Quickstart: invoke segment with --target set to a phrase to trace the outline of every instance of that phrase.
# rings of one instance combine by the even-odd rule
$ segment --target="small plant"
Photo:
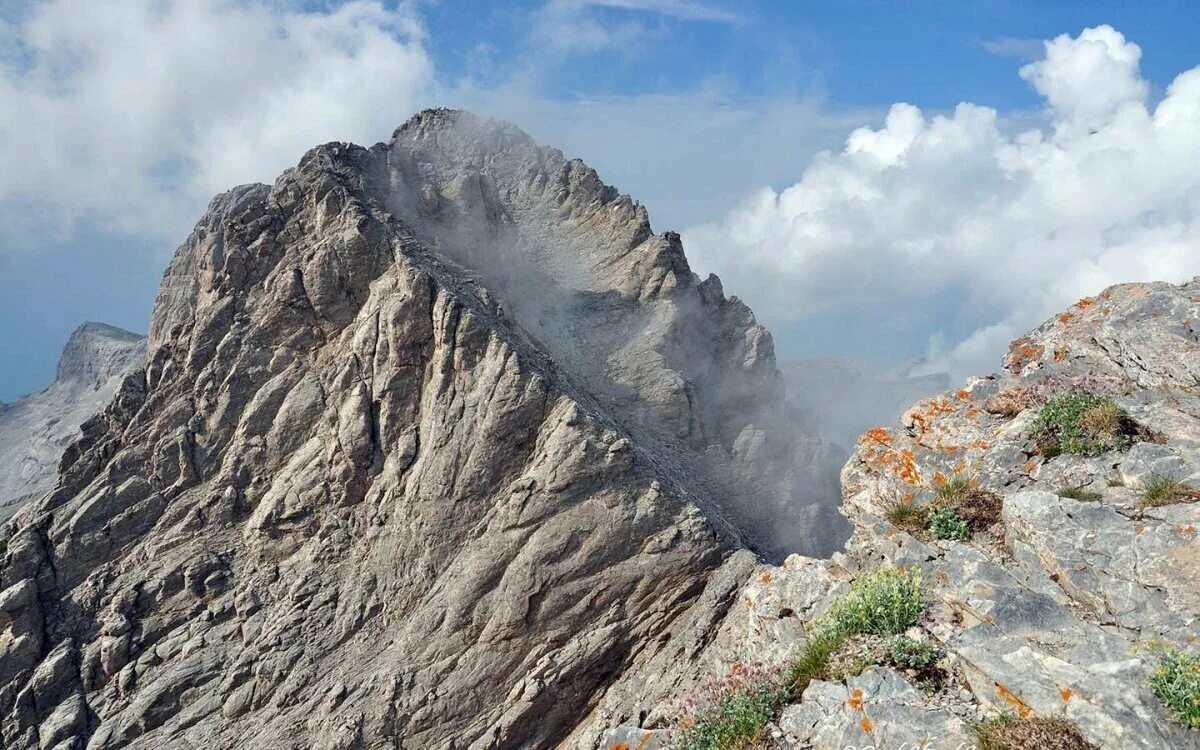
[[[905,570],[884,567],[868,571],[861,575],[844,599],[832,607],[828,615],[827,626],[829,631],[846,636],[857,634],[893,635],[902,632],[917,622],[924,609],[925,603],[922,597],[920,569]]]
[[[1082,485],[1081,486],[1067,487],[1060,488],[1057,492],[1058,496],[1069,499],[1087,502],[1093,502],[1101,500],[1103,496],[1101,493],[1084,489]]]
[[[988,412],[1006,418],[1013,418],[1034,404],[1034,398],[1028,389],[1017,386],[1010,386],[1001,390],[987,399],[984,404],[984,409]]]
[[[891,662],[897,667],[904,669],[925,669],[933,666],[941,656],[941,652],[931,644],[921,642],[904,635],[898,635],[891,639],[889,646],[889,654]]]
[[[734,665],[728,675],[720,679],[711,678],[702,684],[698,694],[685,700],[682,707],[682,716],[677,724],[679,728],[672,744],[673,750],[738,750],[754,746],[787,694],[781,685],[777,671],[756,663]]]
[[[935,485],[934,494],[940,502],[946,505],[955,505],[965,498],[968,494],[978,490],[978,482],[976,478],[964,472],[959,472]]]
[[[1111,488],[1116,488],[1125,487],[1125,483],[1122,477],[1116,476],[1107,480],[1107,486]]]
[[[1146,482],[1140,492],[1139,506],[1144,507],[1156,507],[1185,502],[1192,502],[1200,500],[1200,491],[1182,479],[1158,474],[1154,474]]]
[[[976,729],[978,740],[978,750],[1066,750],[1098,750],[1096,746],[1085,738],[1076,724],[1064,718],[1031,716],[1022,718],[1006,715],[982,723]]]
[[[965,472],[959,472],[937,484],[934,489],[935,497],[935,513],[942,513],[940,525],[944,533],[953,535],[936,538],[954,539],[965,539],[972,532],[979,532],[990,528],[1001,521],[1002,501],[1000,497],[981,487],[977,478]],[[966,534],[958,536],[962,528],[954,521],[967,524]],[[947,514],[947,510],[953,511],[953,515]]]
[[[1052,398],[1042,407],[1034,427],[1033,435],[1044,455],[1052,457],[1062,453],[1091,456],[1115,449],[1128,447],[1137,433],[1137,427],[1111,398],[1087,392],[1075,391]]]
[[[799,654],[792,659],[788,667],[785,683],[792,697],[799,697],[813,680],[821,678],[826,672],[827,665],[833,653],[837,651],[845,640],[845,636],[829,632],[821,631],[811,636]]]
[[[968,522],[961,519],[954,508],[945,508],[934,511],[930,516],[929,530],[933,537],[940,540],[959,541],[968,538],[970,531]]]
[[[902,500],[895,502],[887,508],[885,515],[889,522],[898,529],[911,531],[923,528],[926,524],[926,509],[915,507],[910,498],[908,501]]]
[[[1186,653],[1172,647],[1163,647],[1159,664],[1149,680],[1149,686],[1152,691],[1182,725],[1194,729],[1200,729],[1200,655]]]

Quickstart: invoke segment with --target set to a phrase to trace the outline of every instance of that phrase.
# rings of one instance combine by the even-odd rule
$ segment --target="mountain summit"
[[[76,438],[81,424],[104,408],[125,375],[142,365],[145,353],[145,337],[106,324],[89,322],[82,325],[71,334],[60,358],[55,381],[45,389],[0,407],[0,520],[8,517],[23,505],[54,487],[59,459],[65,447]]]
[[[586,164],[539,145],[511,126],[446,109],[419,114],[373,148],[336,143],[315,148],[273,185],[242,186],[215,198],[166,271],[151,320],[147,359],[65,454],[57,488],[4,527],[0,700],[6,748],[45,747],[548,747],[565,740],[630,667],[654,657],[682,625],[716,617],[731,602],[710,592],[735,580],[721,564],[742,547],[769,557],[838,544],[823,531],[829,498],[807,497],[805,466],[821,445],[794,433],[769,335],[744,304],[691,272],[676,233],[653,234],[644,208],[605,184]],[[593,726],[570,740],[583,745],[599,736]],[[72,362],[65,370],[89,378],[93,371]]]

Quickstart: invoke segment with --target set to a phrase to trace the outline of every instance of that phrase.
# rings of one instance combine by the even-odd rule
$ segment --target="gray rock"
[[[145,353],[145,338],[101,323],[86,323],[72,333],[60,358],[55,381],[44,390],[26,396],[11,404],[0,404],[0,521],[7,519],[24,504],[38,497],[54,487],[60,458],[65,448],[79,436],[80,427],[104,408],[125,376],[143,364]]]

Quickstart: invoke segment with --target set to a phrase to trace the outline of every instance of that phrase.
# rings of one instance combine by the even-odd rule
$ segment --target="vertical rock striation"
[[[0,542],[0,709],[4,748],[526,748],[558,744],[635,665],[653,661],[673,631],[718,617],[754,558],[739,547],[771,554],[805,534],[779,535],[781,512],[809,501],[785,469],[799,449],[788,423],[770,336],[714,276],[701,282],[689,269],[677,234],[652,234],[645,209],[601,182],[594,171],[506,125],[438,109],[421,113],[375,148],[334,143],[314,149],[272,186],[243,186],[217,197],[168,267],[154,308],[146,366],[124,379],[111,402],[65,453],[57,489],[6,524]]]

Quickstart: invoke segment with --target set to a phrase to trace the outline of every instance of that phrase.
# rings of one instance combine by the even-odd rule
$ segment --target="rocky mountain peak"
[[[745,545],[772,555],[793,544],[816,549],[821,519],[795,458],[813,447],[791,431],[770,336],[743,304],[690,272],[677,234],[652,235],[645,210],[600,181],[595,172],[507,126],[462,113],[430,110],[411,120],[386,145],[320,145],[271,185],[242,186],[216,197],[169,265],[156,300],[145,367],[123,380],[107,407],[65,452],[57,488],[4,527],[0,596],[11,603],[0,692],[6,747],[31,746],[52,737],[97,748],[185,746],[280,748],[297,746],[546,747],[562,741],[623,673],[653,655],[684,613],[719,612],[728,602],[702,597],[709,577],[733,551]],[[27,688],[41,694],[33,709],[15,700]]]
[[[65,448],[79,436],[80,426],[103,409],[124,377],[144,363],[145,337],[102,323],[85,323],[71,334],[60,357],[55,381],[42,390],[0,407],[0,518],[7,518],[21,506],[51,489],[56,483],[59,460]]]
[[[57,366],[56,380],[84,383],[93,385],[110,378],[116,374],[128,371],[135,360],[143,354],[145,337],[104,323],[86,322],[73,331],[67,341]]]

